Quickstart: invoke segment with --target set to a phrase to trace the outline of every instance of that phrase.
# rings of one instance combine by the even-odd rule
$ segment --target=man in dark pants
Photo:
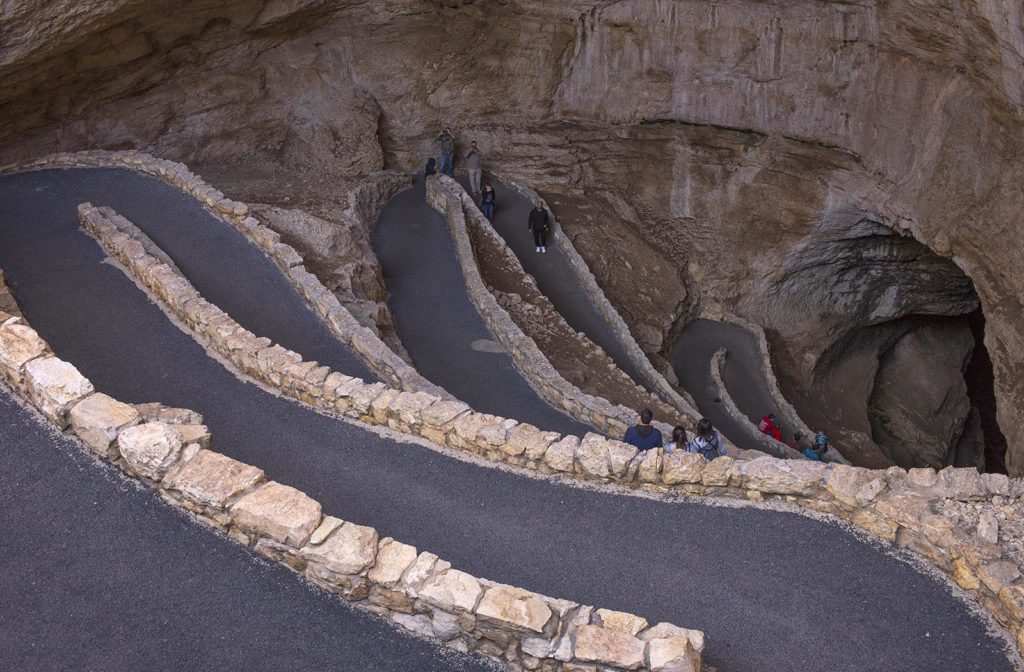
[[[544,207],[543,201],[538,200],[534,209],[530,212],[528,224],[528,228],[533,234],[535,244],[536,248],[536,252],[546,253],[546,238],[549,225],[549,219],[548,214]]]

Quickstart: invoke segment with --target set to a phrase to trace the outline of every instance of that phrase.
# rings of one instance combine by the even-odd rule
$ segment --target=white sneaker
[[[546,247],[541,247],[541,251],[542,253],[546,253]]]
[[[541,249],[540,247],[536,247],[535,251],[540,253]]]

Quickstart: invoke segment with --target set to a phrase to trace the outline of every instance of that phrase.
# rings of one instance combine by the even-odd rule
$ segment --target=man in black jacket
[[[546,238],[549,225],[549,217],[542,201],[538,200],[535,207],[530,213],[528,223],[528,228],[533,234],[535,244],[536,248],[536,252],[546,253]]]

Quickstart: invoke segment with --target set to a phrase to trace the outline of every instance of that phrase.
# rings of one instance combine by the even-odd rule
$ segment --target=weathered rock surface
[[[264,472],[259,468],[245,464],[224,455],[206,450],[202,450],[180,468],[168,474],[162,482],[164,488],[179,491],[187,498],[201,505],[221,510],[234,498],[255,486],[264,480]]]
[[[109,0],[85,4],[26,1],[7,7],[0,31],[0,163],[45,151],[89,146],[136,147],[194,164],[235,197],[291,209],[315,202],[336,209],[351,180],[385,167],[420,168],[441,123],[453,124],[462,142],[473,136],[487,152],[489,167],[504,169],[567,202],[562,222],[644,348],[658,361],[682,320],[703,309],[732,308],[793,345],[778,364],[804,386],[823,351],[837,343],[852,315],[865,314],[876,323],[907,312],[908,283],[868,282],[856,265],[878,268],[880,247],[838,248],[844,234],[830,223],[867,221],[912,236],[969,275],[987,317],[985,343],[993,361],[999,423],[1008,438],[1010,473],[1024,474],[1024,316],[1023,230],[1016,224],[1024,207],[1024,43],[1019,6],[1002,2],[833,4],[740,2],[728,4],[511,0],[507,2],[290,3]],[[826,305],[807,299],[788,304],[781,289],[801,250],[820,243],[851,273],[837,273]],[[932,288],[968,287],[944,273],[917,287],[934,299]],[[845,439],[854,444],[866,435],[861,414]],[[964,304],[942,300],[930,307],[950,315]],[[503,66],[480,78],[481,62]],[[900,253],[882,260],[912,262]],[[804,277],[820,277],[813,263]]]
[[[182,453],[183,443],[181,435],[173,426],[159,422],[151,422],[130,427],[119,433],[117,441],[119,453],[131,467],[135,471],[142,476],[158,482],[178,460]]]
[[[238,500],[231,508],[231,514],[236,524],[243,529],[267,536],[277,542],[297,547],[304,544],[321,522],[321,505],[296,489],[276,482],[269,482]]]
[[[24,367],[25,385],[32,400],[45,415],[62,429],[69,425],[68,412],[70,407],[94,391],[92,384],[71,364],[52,356],[30,360]]]
[[[122,430],[138,423],[142,417],[133,406],[120,402],[104,394],[97,393],[88,397],[71,408],[69,416],[71,425],[75,432],[82,441],[98,454],[112,460],[117,457],[117,448],[115,441]]]

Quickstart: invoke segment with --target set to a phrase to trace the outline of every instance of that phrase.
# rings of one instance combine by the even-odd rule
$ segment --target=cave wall
[[[964,270],[976,286],[987,320],[985,339],[994,367],[999,419],[1010,445],[1009,472],[1024,474],[1024,381],[1020,212],[1024,209],[1024,26],[1020,4],[984,0],[974,2],[766,3],[738,0],[717,3],[641,0],[548,3],[535,0],[386,0],[374,3],[310,0],[57,1],[5,1],[0,34],[0,163],[56,149],[134,146],[199,165],[232,164],[296,175],[326,175],[339,184],[381,167],[418,168],[432,149],[432,138],[444,122],[481,141],[490,162],[557,195],[601,209],[584,223],[563,222],[587,257],[649,352],[665,351],[670,331],[695,311],[727,307],[772,329],[778,323],[771,300],[783,261],[836,212],[867,211],[881,225],[914,237]],[[813,370],[819,343],[787,333],[796,380]]]

